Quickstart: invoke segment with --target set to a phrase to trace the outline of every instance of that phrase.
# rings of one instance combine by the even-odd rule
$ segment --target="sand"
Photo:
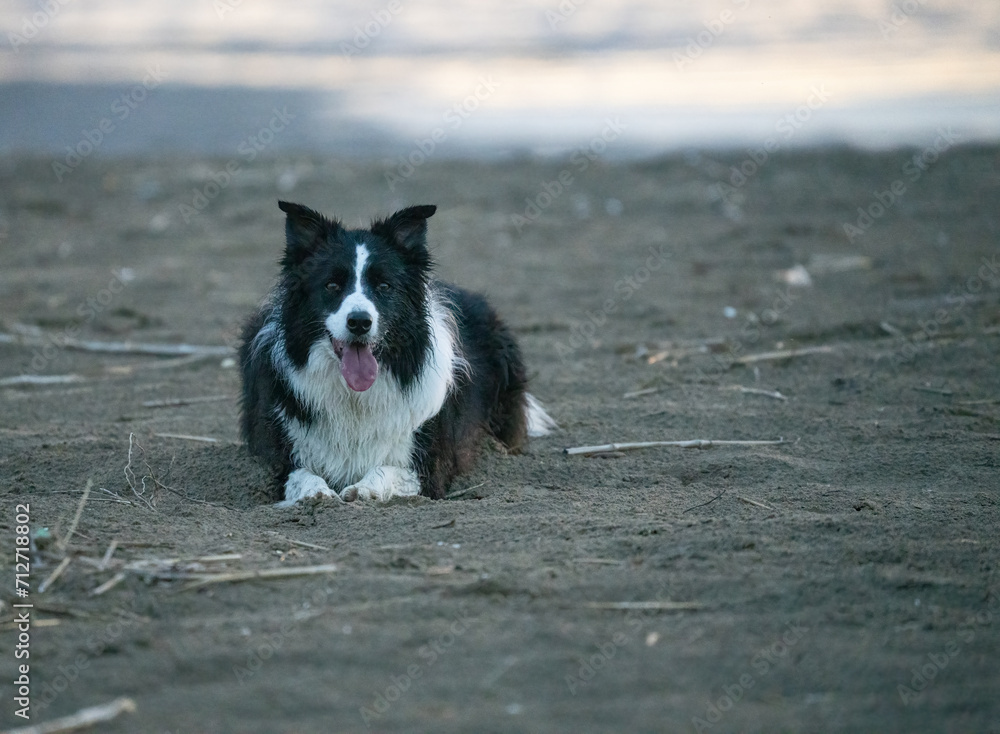
[[[31,564],[30,680],[33,724],[126,696],[136,704],[100,732],[562,731],[1000,731],[1000,570],[997,547],[1000,434],[1000,148],[952,147],[928,157],[916,149],[877,154],[838,149],[784,153],[756,165],[744,152],[721,152],[628,163],[583,160],[429,161],[389,187],[392,163],[288,155],[244,161],[225,176],[228,160],[87,158],[58,180],[48,159],[6,158],[0,167],[0,309],[3,333],[26,335],[24,343],[0,344],[0,486],[7,579],[12,583],[17,504],[30,504],[30,531],[49,530]],[[521,339],[535,392],[562,426],[515,457],[487,445],[477,470],[454,483],[452,499],[271,507],[263,474],[237,442],[239,376],[228,356],[241,323],[273,281],[283,237],[277,198],[296,200],[357,224],[406,204],[437,203],[429,234],[442,277],[487,293]],[[563,448],[621,441],[778,440],[783,444],[653,448],[594,457],[563,455]],[[223,346],[210,353],[176,356],[80,351],[80,341]],[[242,572],[327,565],[314,575],[240,580]],[[190,588],[193,576],[225,572],[236,579]],[[12,642],[0,661],[4,681],[17,676]],[[38,588],[65,556],[73,559],[43,594]],[[8,694],[1,709],[3,726],[20,723]],[[93,483],[72,538],[67,534],[88,481]],[[5,582],[3,619],[14,620],[12,584]],[[9,377],[62,376],[39,385]]]

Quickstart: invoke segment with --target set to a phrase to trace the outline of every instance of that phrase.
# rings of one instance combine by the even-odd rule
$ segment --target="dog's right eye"
[[[341,289],[340,284],[335,281],[331,281],[326,284],[326,290],[331,293],[338,293]]]

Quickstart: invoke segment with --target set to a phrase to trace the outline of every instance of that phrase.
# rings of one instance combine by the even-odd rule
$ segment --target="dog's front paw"
[[[328,496],[340,501],[342,497],[332,490],[322,478],[305,469],[298,469],[290,473],[285,485],[285,499],[277,503],[275,507],[288,507],[305,498],[317,496]]]
[[[370,471],[358,482],[345,488],[339,496],[345,501],[370,500],[387,501],[393,497],[402,496],[417,496],[420,492],[420,485],[418,477],[412,470],[389,466],[382,466]]]

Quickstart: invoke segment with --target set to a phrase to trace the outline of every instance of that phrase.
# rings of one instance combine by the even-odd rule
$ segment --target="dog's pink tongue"
[[[341,367],[342,373],[348,385],[352,390],[360,392],[368,390],[375,382],[378,372],[378,364],[369,346],[361,344],[348,344],[345,349],[341,358]]]

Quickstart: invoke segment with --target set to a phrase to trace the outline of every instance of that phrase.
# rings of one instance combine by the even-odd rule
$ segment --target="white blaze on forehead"
[[[368,335],[373,340],[378,338],[379,315],[375,305],[365,294],[363,290],[363,274],[370,256],[368,248],[362,244],[358,244],[356,248],[354,270],[355,277],[352,291],[346,295],[337,311],[329,315],[325,321],[326,328],[334,338],[341,341],[346,341],[350,339],[351,335],[347,328],[347,319],[350,314],[357,311],[367,312],[372,317],[372,326]]]
[[[370,254],[365,245],[359,244],[356,249],[355,276],[355,292],[360,293],[362,290],[362,280],[363,272]]]

